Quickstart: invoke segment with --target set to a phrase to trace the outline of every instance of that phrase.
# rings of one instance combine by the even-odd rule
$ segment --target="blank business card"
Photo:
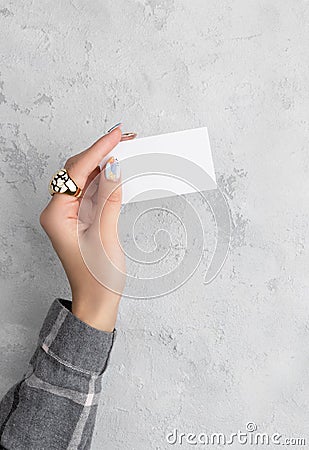
[[[172,196],[215,189],[217,186],[207,127],[188,130],[153,136],[121,142],[102,162],[102,167],[109,157],[113,156],[120,161],[123,190],[123,204],[133,202]]]

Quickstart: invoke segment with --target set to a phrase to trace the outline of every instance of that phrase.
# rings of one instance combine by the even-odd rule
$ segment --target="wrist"
[[[121,297],[112,293],[108,296],[98,299],[93,297],[77,295],[76,293],[72,292],[72,312],[77,318],[91,326],[102,331],[112,332],[114,330],[118,312],[120,300]]]

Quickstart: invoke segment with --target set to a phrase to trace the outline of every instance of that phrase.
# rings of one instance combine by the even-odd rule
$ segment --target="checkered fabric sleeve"
[[[102,376],[106,369],[115,337],[116,331],[106,332],[95,329],[80,320],[71,313],[71,302],[57,298],[51,306],[41,329],[38,346],[30,362],[28,371],[17,385],[13,386],[0,403],[0,448],[8,450],[35,450],[90,449],[93,431],[101,388]]]

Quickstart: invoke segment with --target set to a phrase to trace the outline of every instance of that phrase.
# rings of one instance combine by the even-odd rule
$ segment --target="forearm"
[[[111,332],[101,331],[90,326],[82,321],[71,313],[71,302],[61,300],[55,300],[48,313],[41,330],[38,346],[30,362],[29,368],[22,381],[9,391],[0,404],[0,441],[3,448],[10,450],[41,450],[46,449],[51,450],[74,449],[78,448],[89,449],[91,441],[101,386],[102,375],[107,367],[109,357],[114,341],[116,331]]]
[[[49,186],[52,199],[40,215],[40,221],[61,261],[68,278],[72,291],[73,304],[57,300],[53,304],[42,327],[38,347],[31,360],[29,370],[21,382],[14,386],[0,404],[0,445],[9,450],[36,450],[89,449],[96,415],[99,394],[101,390],[101,379],[106,367],[115,336],[114,328],[120,299],[122,295],[125,279],[125,258],[118,239],[117,223],[121,207],[121,189],[119,164],[113,156],[107,160],[104,168],[100,169],[102,161],[122,139],[127,140],[128,136],[122,133],[118,123],[101,138],[86,150],[68,159],[64,167],[53,176]],[[75,193],[82,194],[82,202]],[[83,209],[80,205],[89,205]]]

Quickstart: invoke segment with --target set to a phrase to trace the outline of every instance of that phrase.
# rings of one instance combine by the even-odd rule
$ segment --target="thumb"
[[[118,221],[120,213],[122,197],[120,165],[118,161],[111,156],[97,178],[98,182],[97,197],[97,206],[94,220],[88,229],[84,239],[80,240],[82,247],[82,252],[87,261],[88,268],[91,267],[91,272],[100,283],[109,290],[118,293],[123,291],[125,280],[125,256],[118,235]],[[81,203],[81,208],[85,199],[85,197]],[[87,244],[83,248],[83,243]]]
[[[120,213],[122,198],[121,173],[120,164],[116,158],[110,157],[105,166],[102,170],[100,176],[98,192],[97,211],[97,218],[100,222],[100,228],[102,236],[117,237],[117,226],[118,218]]]

